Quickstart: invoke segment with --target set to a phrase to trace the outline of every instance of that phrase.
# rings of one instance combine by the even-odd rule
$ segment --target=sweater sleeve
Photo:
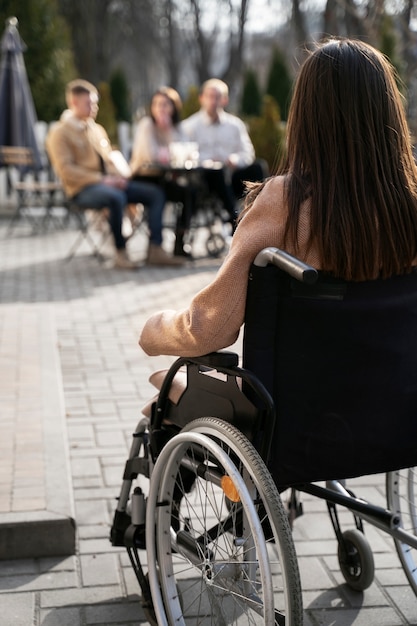
[[[250,267],[258,252],[268,246],[281,246],[286,216],[283,198],[283,179],[278,177],[270,180],[240,222],[233,238],[230,251],[212,283],[197,294],[187,309],[182,311],[167,310],[155,314],[146,322],[138,343],[148,355],[155,356],[161,354],[183,356],[196,356],[227,347],[236,340],[244,320],[247,286]]]
[[[154,125],[150,117],[145,117],[140,120],[136,130],[132,150],[132,155],[130,163],[131,170],[134,174],[138,173],[145,166],[151,163],[156,163],[158,160],[158,145],[155,138]]]
[[[98,168],[95,170],[77,162],[75,155],[75,149],[68,137],[68,134],[62,125],[58,124],[52,128],[48,134],[46,140],[46,148],[54,170],[62,182],[67,193],[70,197],[86,186],[100,183],[102,179],[102,173]]]

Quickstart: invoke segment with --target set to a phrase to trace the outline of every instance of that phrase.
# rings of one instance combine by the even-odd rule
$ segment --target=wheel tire
[[[149,575],[154,604],[161,624],[198,624],[209,626],[232,624],[238,626],[284,624],[288,626],[301,626],[303,619],[301,590],[296,555],[286,514],[273,479],[255,449],[239,430],[217,418],[201,418],[190,423],[163,448],[156,462],[152,476],[146,521]],[[185,487],[184,473],[195,471],[193,487]],[[225,494],[224,483],[235,488]]]
[[[416,468],[409,468],[388,473],[386,477],[386,487],[387,503],[388,509],[401,517],[400,527],[415,538],[417,534],[417,472]],[[398,539],[394,539],[396,549],[404,571],[415,594],[417,595],[417,551],[416,547]]]
[[[206,246],[208,253],[211,257],[216,258],[221,255],[224,251],[226,247],[226,243],[224,237],[217,233],[211,233],[206,242]]]
[[[338,550],[338,558],[341,571],[348,585],[353,589],[359,591],[363,591],[371,585],[374,579],[374,571],[375,571],[373,554],[368,541],[363,533],[356,529],[345,531],[342,535],[348,555],[346,559],[343,548],[339,543]]]

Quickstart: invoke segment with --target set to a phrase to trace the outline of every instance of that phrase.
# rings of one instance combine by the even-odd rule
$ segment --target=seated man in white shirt
[[[264,177],[264,172],[260,163],[255,160],[255,151],[244,122],[240,119],[224,110],[228,102],[228,87],[224,82],[218,79],[210,79],[203,84],[200,93],[200,110],[182,122],[182,130],[189,139],[198,143],[200,159],[203,165],[207,165],[205,172],[206,181],[210,191],[216,194],[221,200],[229,216],[229,220],[233,226],[237,215],[236,203],[244,194],[244,186],[243,181],[259,181]],[[209,163],[217,164],[223,164],[223,168],[210,168]]]

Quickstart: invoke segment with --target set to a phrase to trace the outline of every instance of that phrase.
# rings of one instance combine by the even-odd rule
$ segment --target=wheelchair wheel
[[[338,558],[341,571],[348,585],[353,589],[359,591],[363,591],[371,585],[374,579],[374,561],[373,554],[368,541],[363,533],[356,529],[346,530],[342,535],[342,539],[343,543],[338,545]]]
[[[261,458],[242,433],[230,425],[215,418],[202,418],[192,422],[165,445],[158,458],[153,471],[148,501],[146,524],[149,578],[158,624],[205,625],[274,625],[297,626],[302,624],[302,599],[297,560],[287,517],[274,482]]]
[[[226,248],[226,242],[223,236],[219,233],[214,233],[212,232],[207,239],[206,244],[207,251],[210,256],[216,258],[224,252]]]
[[[407,543],[407,542],[394,538],[395,545],[404,571],[415,594],[417,595],[417,477],[416,468],[409,468],[387,473],[386,481],[387,504],[389,509],[401,517],[401,528],[415,538],[412,546]]]

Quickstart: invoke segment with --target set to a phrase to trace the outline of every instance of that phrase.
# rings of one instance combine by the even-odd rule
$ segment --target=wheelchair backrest
[[[273,397],[278,415],[269,465],[276,482],[281,485],[324,479],[345,478],[417,465],[417,272],[388,279],[354,283],[335,280],[321,273],[315,286],[300,283],[275,266],[259,267],[254,265],[251,269],[248,291],[243,350],[243,365],[257,375]]]

